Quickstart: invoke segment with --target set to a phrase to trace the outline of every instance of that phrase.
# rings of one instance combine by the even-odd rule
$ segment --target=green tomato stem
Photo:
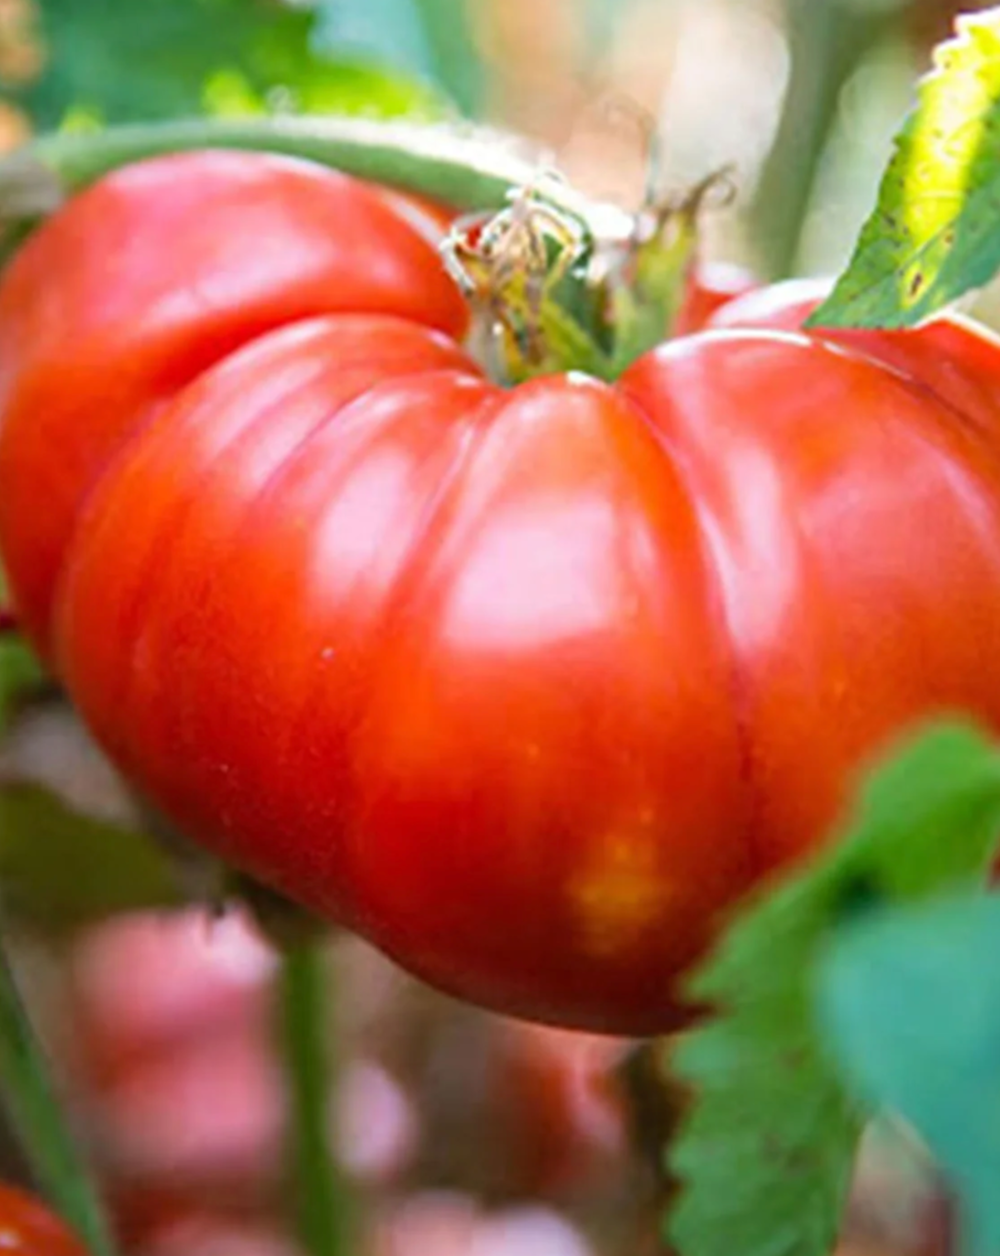
[[[760,253],[761,270],[771,280],[780,280],[794,273],[806,221],[821,164],[832,134],[843,89],[867,52],[888,30],[896,10],[875,7],[869,12],[852,5],[823,0],[786,0],[791,50],[791,76],[778,129],[751,208],[751,218]]]
[[[92,1256],[114,1256],[116,1250],[96,1189],[81,1158],[56,1095],[47,1059],[27,1015],[6,953],[0,947],[0,1087],[4,1102],[41,1188],[69,1226],[76,1231]]]
[[[266,150],[310,160],[440,202],[459,210],[484,210],[503,206],[511,189],[531,185],[545,170],[552,171],[551,155],[501,132],[464,125],[403,123],[341,117],[250,117],[233,119],[196,119],[115,127],[91,133],[57,133],[37,139],[0,164],[0,200],[8,219],[36,215],[51,210],[55,186],[67,193],[78,190],[113,169],[152,156],[184,150],[218,148]],[[568,185],[559,185],[552,195],[566,211],[584,220],[597,239],[626,239],[632,228],[632,218],[619,207],[590,201]]]
[[[331,1143],[330,1097],[334,1092],[338,1061],[328,1025],[330,973],[322,943],[306,942],[284,950],[280,984],[280,1036],[290,1110],[291,1200],[298,1239],[308,1256],[350,1256],[353,1251],[353,1203],[350,1189],[343,1181]]]

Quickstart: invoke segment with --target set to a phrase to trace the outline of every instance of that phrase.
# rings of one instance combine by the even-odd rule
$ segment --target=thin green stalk
[[[77,1232],[92,1256],[114,1256],[115,1248],[95,1187],[77,1149],[56,1096],[45,1054],[28,1018],[6,954],[0,948],[0,1089],[6,1107],[42,1190],[69,1226]]]
[[[801,240],[802,230],[823,156],[833,128],[843,87],[873,44],[884,35],[894,15],[874,9],[870,12],[839,0],[786,0],[791,58],[791,74],[778,130],[750,211],[765,277],[772,280],[786,278],[793,270]]]
[[[76,191],[114,168],[148,157],[177,151],[217,147],[264,150],[300,157],[435,200],[459,210],[485,210],[503,206],[511,188],[528,186],[553,166],[549,155],[503,133],[470,126],[384,122],[359,118],[251,117],[189,120],[115,127],[91,133],[59,133],[37,139],[0,163],[0,203],[9,219],[49,211],[55,191]],[[568,186],[556,185],[551,198],[586,221],[599,239],[626,239],[633,227],[630,216],[615,206],[592,202]]]
[[[350,1190],[343,1180],[331,1145],[330,1098],[334,1091],[336,1071],[336,1049],[330,1040],[328,1015],[331,978],[320,941],[301,943],[284,951],[280,983],[281,1016],[280,1029],[290,1113],[290,1182],[297,1235],[308,1256],[350,1256],[352,1250],[353,1210]]]

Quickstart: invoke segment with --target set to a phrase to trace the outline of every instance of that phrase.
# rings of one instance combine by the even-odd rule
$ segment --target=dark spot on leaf
[[[859,916],[872,910],[884,903],[886,896],[885,890],[872,872],[866,871],[845,878],[838,886],[836,898],[831,905],[834,916],[839,920]]]
[[[922,271],[918,271],[913,276],[908,286],[908,293],[911,298],[918,298],[925,285],[925,277]]]
[[[805,1067],[809,1067],[813,1062],[811,1054],[807,1048],[802,1046],[783,1052],[781,1058],[782,1066],[789,1071],[793,1072]]]
[[[776,1165],[780,1166],[782,1171],[790,1176],[804,1175],[815,1171],[815,1157],[803,1148],[787,1145],[782,1139],[766,1133],[762,1138],[761,1143],[763,1154]]]

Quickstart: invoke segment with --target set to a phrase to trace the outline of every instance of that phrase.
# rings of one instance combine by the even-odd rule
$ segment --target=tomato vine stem
[[[335,1092],[338,1059],[328,1020],[331,980],[324,944],[310,940],[284,949],[280,977],[280,1039],[290,1110],[290,1199],[299,1240],[309,1256],[348,1256],[353,1250],[353,1207],[350,1189],[343,1181],[331,1142],[330,1098]]]
[[[123,125],[89,133],[57,133],[37,138],[0,163],[0,214],[11,221],[51,211],[55,185],[67,194],[82,188],[113,169],[149,157],[178,151],[216,147],[264,150],[304,158],[466,211],[503,207],[512,188],[527,187],[554,164],[549,153],[507,133],[463,124],[423,124],[340,117],[312,118],[303,116],[176,120],[164,123]],[[617,206],[591,200],[567,184],[561,183],[550,193],[563,209],[584,221],[597,239],[619,241],[627,239],[632,229],[632,215]]]
[[[53,1084],[47,1059],[25,1009],[5,947],[0,949],[0,1077],[3,1099],[41,1187],[65,1222],[78,1233],[92,1256],[115,1256],[116,1250],[99,1198],[70,1132]]]
[[[901,5],[850,6],[812,3],[807,0],[786,0],[791,57],[791,75],[776,137],[764,167],[749,211],[764,273],[772,280],[784,279],[795,272],[805,222],[816,187],[816,180],[835,125],[843,90],[866,54],[898,24]]]

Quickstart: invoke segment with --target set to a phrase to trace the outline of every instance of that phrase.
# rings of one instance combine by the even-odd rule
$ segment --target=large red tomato
[[[0,543],[21,618],[115,761],[183,827],[244,868],[369,937],[430,982],[502,1010],[565,1024],[638,1034],[676,1023],[674,977],[704,949],[723,910],[757,880],[818,842],[838,814],[858,763],[915,719],[958,707],[1000,724],[1000,461],[997,344],[962,323],[841,343],[761,328],[688,335],[643,357],[613,387],[573,373],[506,390],[490,383],[456,343],[466,315],[429,242],[379,191],[306,164],[254,154],[208,153],[156,159],[114,174],[76,198],[26,243],[0,284]]]

